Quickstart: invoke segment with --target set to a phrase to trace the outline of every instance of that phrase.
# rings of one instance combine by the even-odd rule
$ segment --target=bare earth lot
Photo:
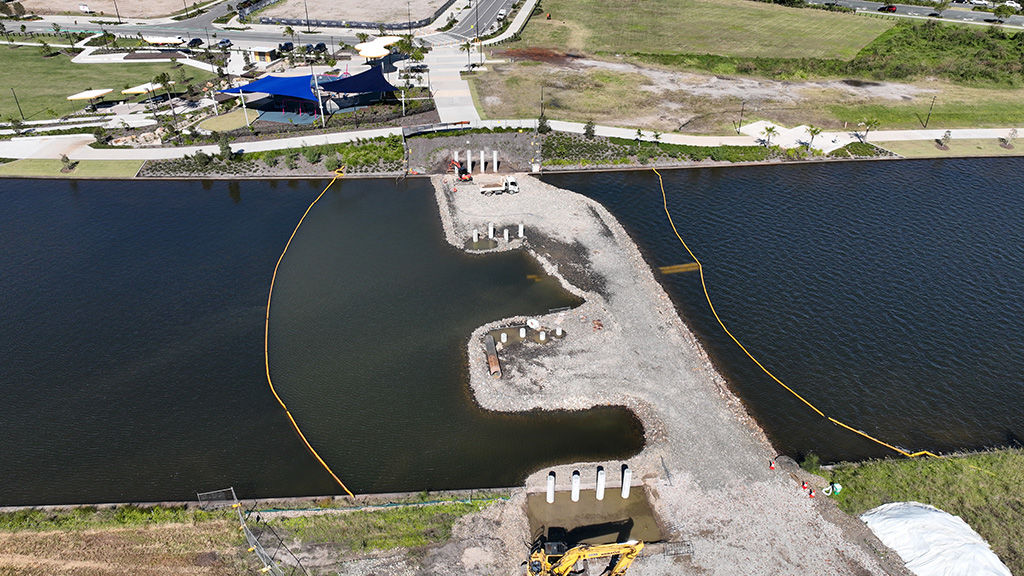
[[[60,14],[65,13],[80,14],[79,5],[86,4],[96,13],[93,17],[102,13],[106,16],[115,16],[114,0],[22,0],[22,4],[28,12],[42,14]],[[123,17],[132,17],[149,18],[166,16],[184,9],[180,0],[123,0],[117,3],[117,11]],[[83,18],[90,17],[82,14]],[[191,7],[192,1],[187,3]]]
[[[351,20],[390,23],[399,23],[418,20],[431,16],[435,10],[444,4],[444,0],[412,0],[408,3],[404,0],[380,0],[372,2],[358,2],[351,0],[305,0],[305,6],[308,7],[310,19]],[[287,18],[304,18],[304,0],[286,0],[261,11],[259,16]]]

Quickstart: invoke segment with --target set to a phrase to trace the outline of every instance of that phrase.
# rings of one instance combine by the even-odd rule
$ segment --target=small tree
[[[1007,136],[1007,137],[1000,139],[1003,147],[1008,149],[1013,147],[1013,143],[1017,136],[1017,132],[1016,128],[1011,128]]]
[[[951,4],[951,0],[941,0],[935,4],[935,13],[941,18],[943,12],[949,8]]]
[[[282,34],[283,36],[290,37],[294,42],[295,34],[295,33],[291,26],[286,26],[283,31]]]
[[[639,146],[639,144],[643,137],[643,133],[641,129],[638,128],[635,135],[635,141]]]
[[[66,154],[61,154],[60,158],[62,165],[62,172],[69,172],[73,169],[73,164]]]
[[[0,23],[0,34],[4,35],[4,36],[9,43],[10,39],[7,28],[6,27],[1,21]]]
[[[471,54],[473,46],[470,41],[466,41],[466,42],[460,45],[459,47],[461,51],[465,51],[467,54],[467,68],[471,68]]]
[[[594,139],[595,135],[595,124],[592,119],[588,120],[584,126],[584,136],[588,139]]]
[[[866,141],[871,130],[877,128],[879,125],[879,121],[875,118],[871,118],[865,119],[858,124],[865,127],[865,131],[862,139]]]
[[[999,4],[992,12],[999,21],[1004,21],[1016,13],[1016,10],[1009,6],[1005,4]]]
[[[61,26],[57,23],[53,23],[51,27],[55,35],[59,35],[61,30]]]
[[[362,32],[357,32],[356,36],[360,43],[364,43],[368,40],[370,35],[368,33]]]
[[[807,146],[808,149],[812,148],[815,137],[821,134],[822,130],[821,128],[812,125],[808,127],[808,134],[810,135],[810,139]]]
[[[941,144],[944,149],[948,148],[948,146],[952,139],[951,130],[946,130],[940,140]]]
[[[656,143],[660,143],[660,141],[661,133],[657,131],[653,131],[652,135],[654,140]]]
[[[541,115],[538,119],[537,132],[541,134],[545,134],[550,132],[551,128],[545,115]]]
[[[233,153],[231,149],[229,137],[225,134],[219,134],[217,138],[221,158],[225,161],[231,161],[233,158]]]
[[[52,55],[54,51],[50,45],[43,40],[40,47],[40,52],[44,57],[48,57]]]
[[[774,125],[770,125],[763,129],[763,133],[765,137],[765,146],[770,148],[772,137],[777,133],[777,129]]]

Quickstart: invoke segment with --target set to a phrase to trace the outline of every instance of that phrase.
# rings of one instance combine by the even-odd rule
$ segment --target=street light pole
[[[311,33],[310,25],[309,22],[308,7],[306,1],[307,0],[303,0],[305,14],[306,20],[307,33]]]
[[[481,2],[481,0],[477,0],[474,12],[475,23],[474,26],[475,37],[481,58],[481,65],[483,60],[482,57],[482,47],[480,43],[479,28],[479,5]]]
[[[189,14],[188,9],[186,2],[186,0],[182,0],[184,9],[185,11],[185,17],[188,18],[189,18]]]
[[[114,0],[113,3],[115,8],[115,12],[117,16],[118,24],[122,23],[119,13],[117,5],[116,0]]]

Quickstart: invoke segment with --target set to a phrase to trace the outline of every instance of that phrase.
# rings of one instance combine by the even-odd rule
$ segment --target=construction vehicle
[[[481,185],[480,192],[484,195],[488,195],[508,193],[513,194],[518,193],[519,187],[516,180],[513,176],[509,176],[502,179],[501,185]]]
[[[611,565],[607,573],[611,576],[623,576],[644,546],[643,542],[631,540],[623,543],[592,545],[582,544],[569,549],[564,542],[545,542],[534,547],[528,563],[527,576],[564,576],[587,572],[587,564],[590,559],[608,558]]]
[[[448,172],[454,172],[457,176],[460,181],[472,181],[472,176],[467,169],[463,166],[459,162],[455,160],[450,160],[448,167]]]

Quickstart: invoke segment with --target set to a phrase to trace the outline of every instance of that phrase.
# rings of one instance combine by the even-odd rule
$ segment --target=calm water
[[[663,171],[669,206],[678,230],[703,263],[711,297],[730,330],[778,376],[829,415],[902,447],[944,451],[1016,443],[1024,436],[1024,204],[1024,182],[1019,177],[1021,159],[975,159],[706,169]],[[697,272],[658,276],[729,381],[782,452],[797,456],[813,450],[826,459],[853,459],[894,454],[822,420],[760,372],[721,331],[706,305]],[[585,193],[607,206],[632,234],[653,267],[680,264],[690,260],[668,226],[655,174],[647,172],[547,176],[550,183]]]
[[[326,182],[161,183],[28,181],[0,181],[0,387],[5,403],[0,415],[0,505],[194,498],[194,492],[232,485],[244,497],[338,493],[338,487],[306,451],[268,390],[263,371],[263,325],[267,290],[273,266],[294,224]],[[354,492],[511,485],[535,468],[561,459],[623,457],[640,449],[643,435],[635,418],[623,408],[582,413],[490,414],[475,408],[467,389],[465,338],[478,325],[504,316],[542,312],[574,301],[551,280],[532,282],[539,267],[520,253],[473,258],[444,245],[429,183],[422,180],[401,184],[380,180],[337,183],[307,218],[278,274],[271,325],[271,364],[277,388],[314,446]]]

